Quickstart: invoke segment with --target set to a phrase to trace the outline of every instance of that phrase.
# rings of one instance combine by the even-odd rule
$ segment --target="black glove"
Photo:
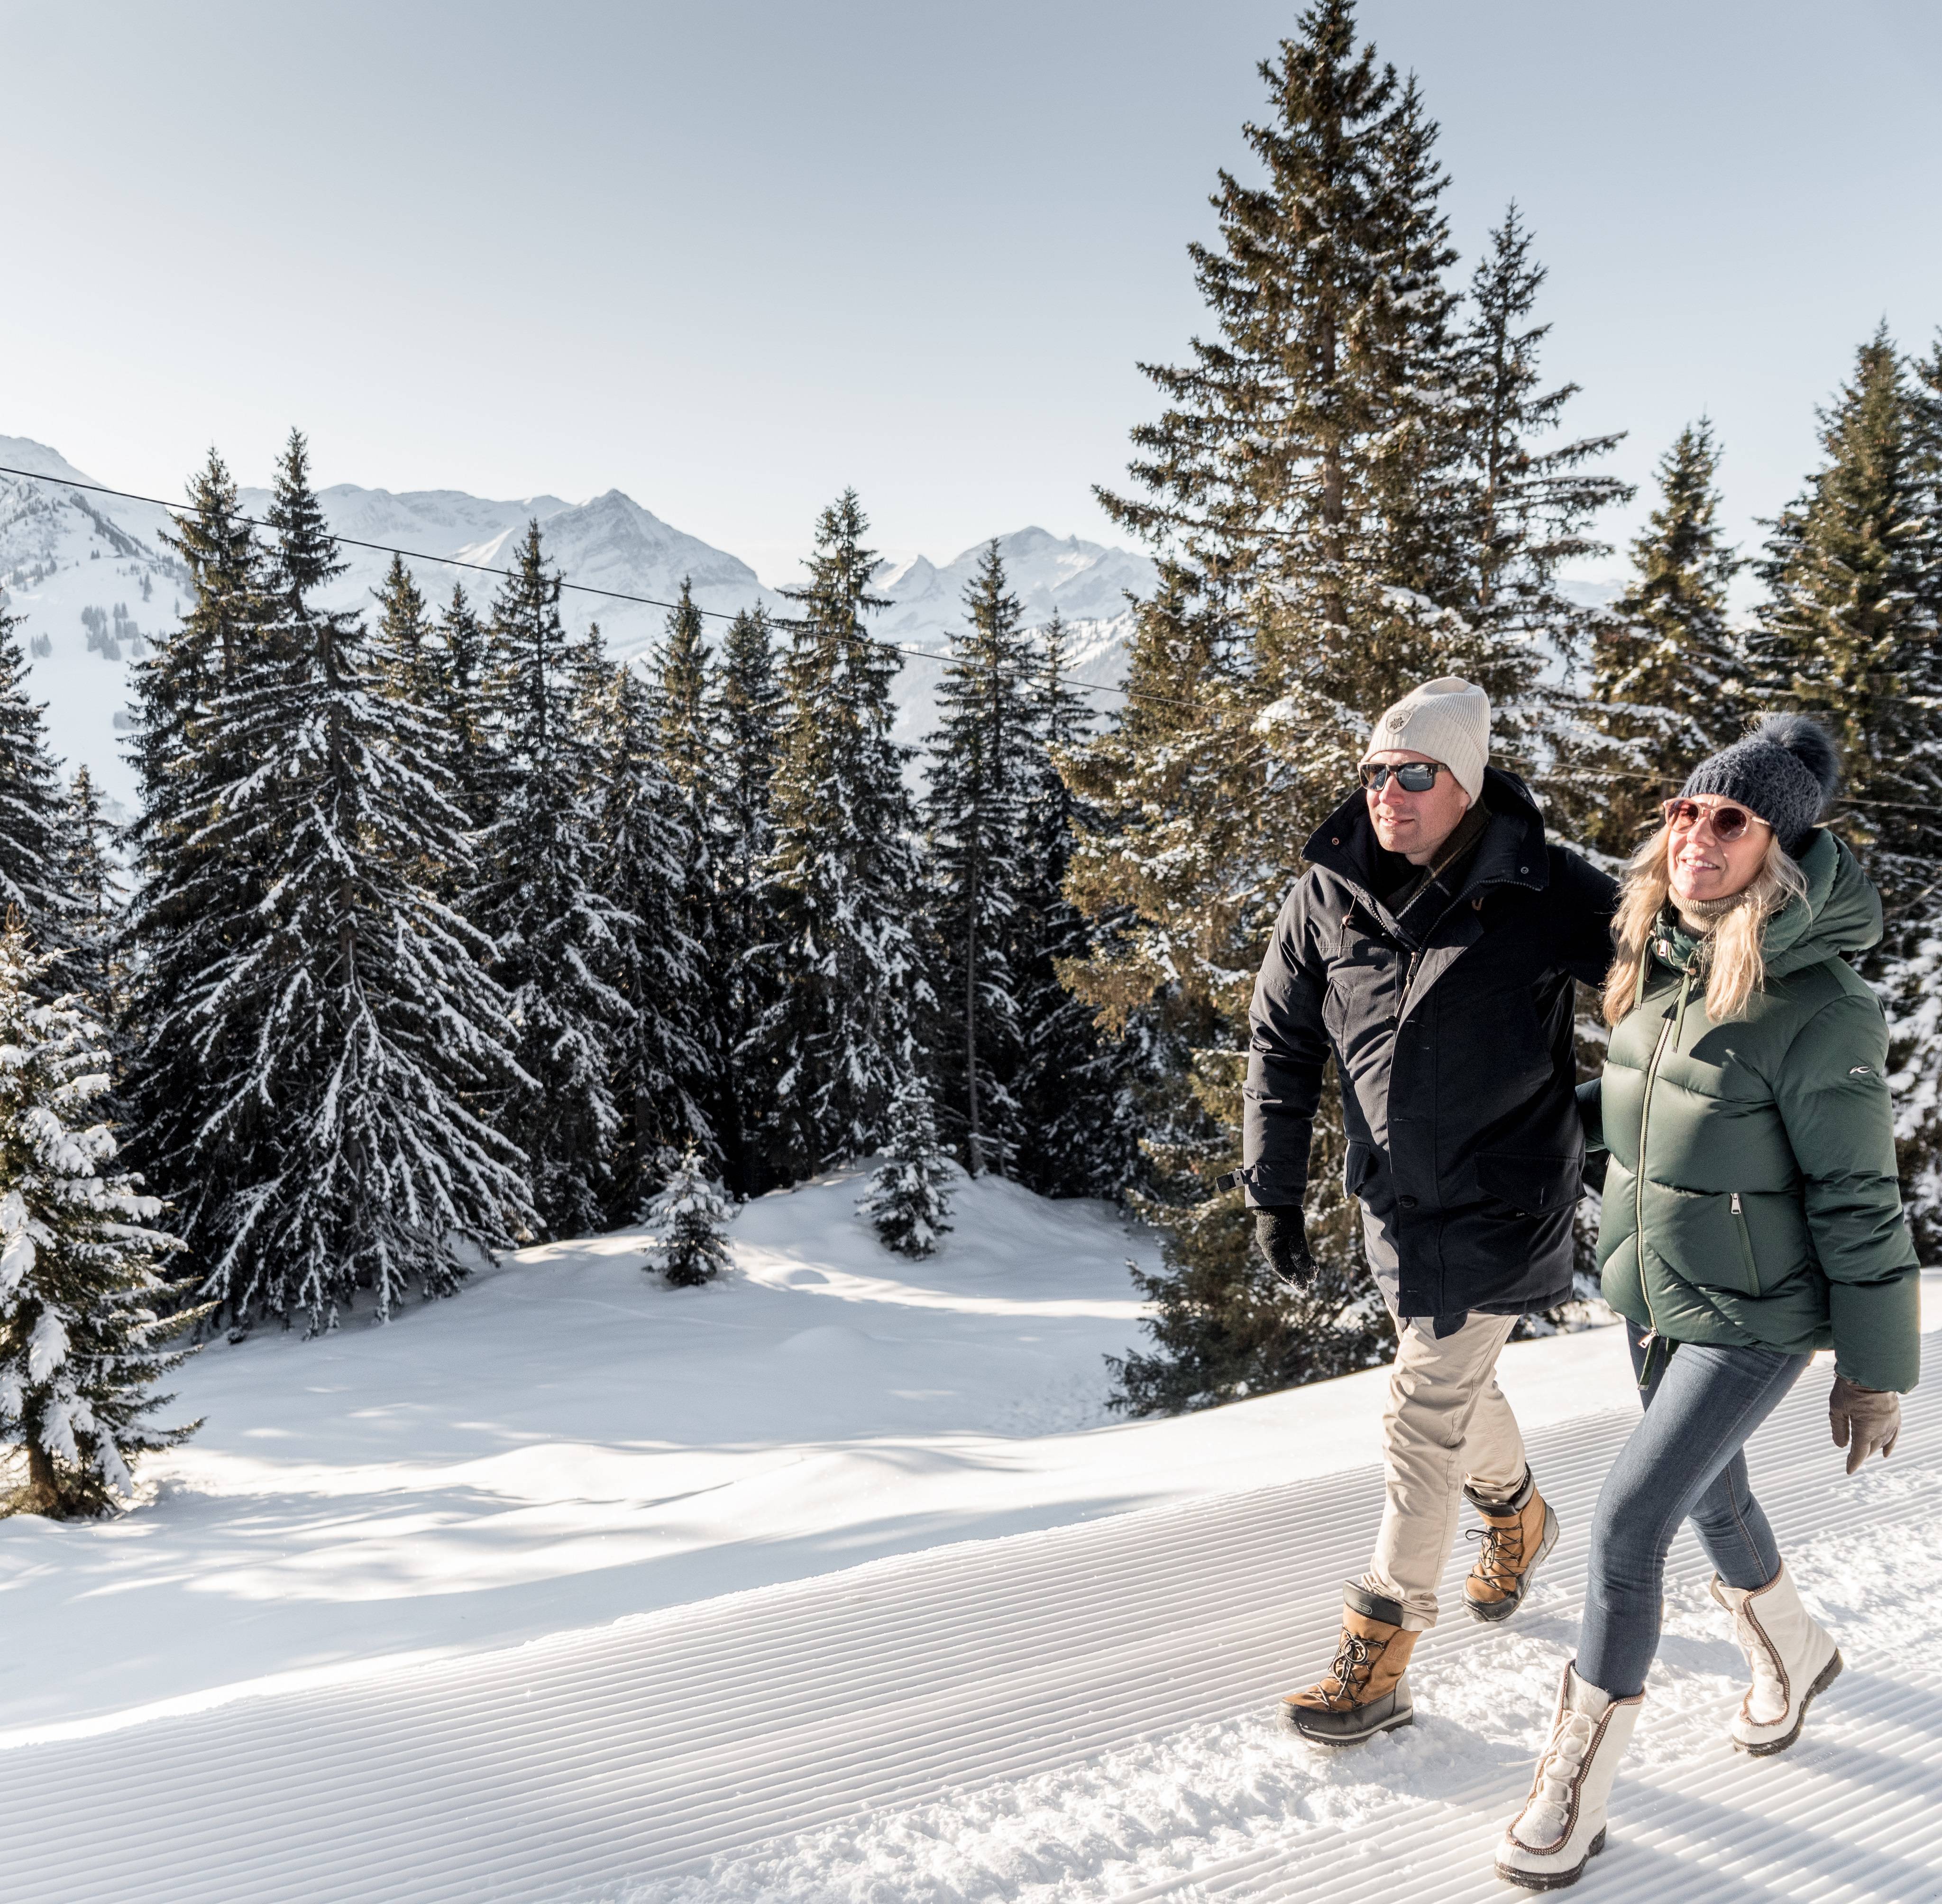
[[[1298,1287],[1313,1278],[1317,1267],[1307,1247],[1303,1209],[1299,1205],[1256,1208],[1256,1243],[1264,1258],[1279,1280]]]

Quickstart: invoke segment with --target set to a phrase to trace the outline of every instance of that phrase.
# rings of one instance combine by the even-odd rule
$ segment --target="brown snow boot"
[[[1465,1602],[1472,1616],[1491,1624],[1507,1619],[1521,1605],[1533,1575],[1556,1544],[1559,1531],[1556,1515],[1538,1493],[1529,1468],[1517,1492],[1506,1502],[1486,1501],[1466,1483],[1463,1492],[1481,1517],[1485,1526],[1472,1537],[1481,1539],[1481,1551],[1464,1583]]]
[[[1399,1602],[1353,1581],[1345,1584],[1343,1624],[1338,1650],[1328,1677],[1302,1691],[1287,1695],[1283,1702],[1290,1725],[1304,1740],[1331,1746],[1354,1743],[1413,1722],[1413,1707],[1404,1675],[1418,1633],[1402,1629],[1404,1609]]]

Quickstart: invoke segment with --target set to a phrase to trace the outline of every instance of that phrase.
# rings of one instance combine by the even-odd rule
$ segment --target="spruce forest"
[[[873,634],[869,521],[850,491],[823,511],[790,616],[711,621],[685,596],[647,665],[620,665],[562,619],[562,582],[535,523],[498,585],[429,598],[401,559],[362,614],[320,605],[339,566],[299,433],[289,437],[267,528],[245,522],[230,473],[213,453],[176,520],[193,598],[139,669],[132,739],[143,804],[124,838],[51,758],[18,638],[0,611],[0,880],[12,920],[0,954],[0,1144],[15,1161],[0,1208],[0,1434],[26,1444],[49,1511],[93,1511],[133,1456],[179,1431],[145,1427],[149,1390],[190,1338],[274,1326],[314,1333],[461,1290],[470,1266],[522,1243],[652,1223],[669,1281],[706,1281],[733,1204],[865,1157],[881,1159],[863,1199],[887,1247],[922,1256],[948,1230],[954,1170],[1001,1174],[1047,1196],[1120,1198],[1165,1238],[1147,1349],[1115,1365],[1116,1404],[1136,1414],[1201,1407],[1377,1362],[1387,1352],[1325,1094],[1308,1225],[1322,1273],[1290,1292],[1257,1259],[1240,1193],[1211,1187],[1238,1160],[1248,997],[1267,935],[1315,826],[1349,787],[1371,715],[1424,678],[1458,673],[1484,686],[1495,708],[1494,761],[1530,784],[1559,838],[1616,868],[1694,763],[1769,710],[1823,716],[1849,764],[1836,824],[1883,890],[1888,931],[1864,968],[1891,1021],[1905,1192],[1925,1251],[1942,1244],[1942,362],[1870,335],[1820,415],[1820,459],[1757,552],[1726,547],[1718,525],[1722,445],[1702,416],[1665,447],[1624,593],[1594,608],[1566,586],[1630,489],[1606,467],[1619,438],[1573,433],[1573,387],[1547,381],[1538,239],[1510,205],[1472,261],[1452,244],[1430,104],[1360,38],[1351,0],[1319,0],[1267,62],[1244,169],[1218,177],[1215,239],[1190,249],[1205,326],[1176,363],[1144,366],[1155,403],[1103,506],[1159,562],[1159,586],[1137,604],[1123,693],[1088,695],[1070,682],[1059,625],[1028,629],[994,543],[963,606],[933,736],[915,761],[890,737],[898,653]],[[1743,569],[1758,604],[1729,612]]]

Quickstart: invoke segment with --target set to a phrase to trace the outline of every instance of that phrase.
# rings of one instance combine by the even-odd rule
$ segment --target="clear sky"
[[[1116,540],[1089,491],[1123,470],[1127,429],[1153,408],[1135,360],[1177,357],[1200,320],[1183,247],[1209,231],[1215,168],[1246,163],[1239,128],[1263,98],[1254,66],[1298,12],[1263,0],[102,0],[86,7],[0,0],[5,289],[0,295],[0,433],[38,437],[109,482],[171,494],[213,442],[245,481],[262,481],[290,423],[310,433],[321,480],[582,498],[609,487],[786,580],[821,505],[853,483],[887,552],[948,557],[982,537],[1024,525]],[[1447,202],[1466,258],[1515,195],[1548,266],[1549,368],[1583,384],[1574,427],[1630,430],[1620,473],[1640,479],[1683,421],[1709,411],[1722,435],[1731,524],[1743,537],[1797,488],[1814,455],[1814,415],[1879,317],[1913,347],[1942,324],[1942,9],[1925,0],[1364,0],[1362,23],[1386,57],[1420,74],[1454,182]]]

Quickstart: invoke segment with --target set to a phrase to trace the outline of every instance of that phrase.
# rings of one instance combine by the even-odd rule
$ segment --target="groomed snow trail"
[[[1533,1461],[1565,1529],[1534,1602],[1506,1630],[1447,1619],[1416,1654],[1417,1727],[1340,1755],[1303,1747],[1279,1728],[1275,1697],[1326,1663],[1344,1576],[1363,1565],[1380,1498],[1374,1470],[891,1560],[378,1680],[253,1700],[7,1752],[7,1895],[20,1899],[194,1904],[505,1899],[669,1904],[762,1899],[847,1904],[1095,1899],[1500,1899],[1490,1847],[1518,1800],[1577,1624],[1590,1507],[1631,1417],[1605,1413],[1533,1437]],[[1741,1669],[1689,1536],[1675,1549],[1668,1634],[1635,1748],[1613,1799],[1613,1842],[1576,1896],[1661,1900],[1942,1899],[1942,1396],[1917,1391],[1896,1457],[1850,1482],[1828,1442],[1820,1364],[1753,1445],[1755,1485],[1808,1596],[1841,1635],[1847,1666],[1793,1752],[1754,1762],[1724,1743]]]

